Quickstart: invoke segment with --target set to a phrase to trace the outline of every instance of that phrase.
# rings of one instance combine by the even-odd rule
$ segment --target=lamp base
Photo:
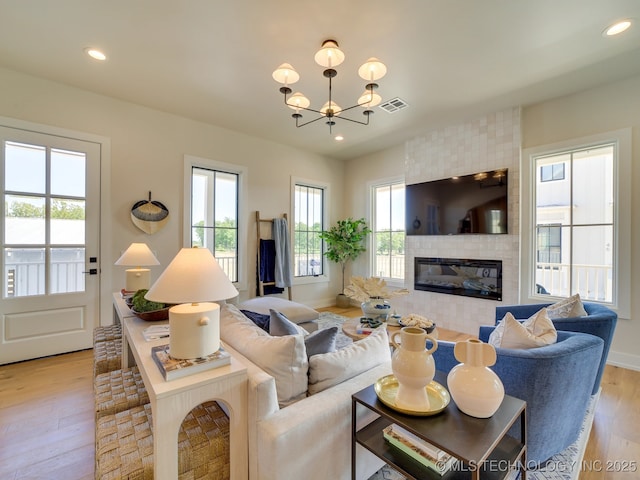
[[[205,357],[217,351],[220,347],[220,307],[217,303],[178,304],[169,310],[169,353],[171,357],[178,359],[193,359]]]
[[[131,292],[135,292],[141,289],[149,289],[150,285],[150,269],[138,268],[133,269],[126,269],[126,284],[125,289]]]

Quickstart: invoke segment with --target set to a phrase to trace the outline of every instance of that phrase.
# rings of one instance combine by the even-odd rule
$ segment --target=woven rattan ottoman
[[[110,372],[122,368],[122,340],[120,339],[114,340],[97,342],[94,346],[94,378],[100,374]]]
[[[153,445],[151,409],[150,404],[141,406],[99,418],[96,423],[96,480],[112,480],[124,478],[132,480],[153,480]],[[196,480],[201,479],[226,480],[230,479],[229,420],[216,402],[206,402],[193,409],[186,417],[180,429],[178,437],[178,480]]]
[[[95,346],[97,342],[120,340],[122,339],[122,329],[121,325],[109,325],[107,326],[100,326],[94,328],[93,337],[93,345]]]
[[[120,369],[97,375],[94,380],[95,408],[96,421],[103,416],[116,413],[149,403],[149,397],[144,385],[142,378],[136,365],[130,369]]]

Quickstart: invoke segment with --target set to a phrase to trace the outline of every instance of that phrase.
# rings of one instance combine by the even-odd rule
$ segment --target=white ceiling
[[[430,129],[510,106],[525,105],[640,73],[640,23],[616,38],[603,38],[603,28],[621,18],[633,18],[640,22],[640,0],[131,0],[0,0],[0,66],[15,70],[329,156],[345,160],[390,146]],[[302,78],[293,88],[302,91],[317,109],[328,99],[328,85],[313,57],[324,39],[335,38],[347,56],[334,81],[333,99],[343,107],[354,104],[366,83],[357,76],[358,66],[375,55],[388,66],[388,74],[378,82],[383,100],[400,97],[410,106],[392,115],[377,108],[368,127],[338,120],[333,132],[345,134],[345,142],[335,142],[322,121],[296,129],[271,73],[282,62],[292,63]],[[82,52],[88,46],[104,49],[109,59],[99,64]]]

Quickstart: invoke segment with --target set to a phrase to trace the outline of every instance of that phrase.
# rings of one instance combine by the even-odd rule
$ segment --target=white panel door
[[[92,347],[93,329],[99,322],[100,264],[99,258],[100,198],[100,144],[13,128],[0,127],[0,169],[1,175],[0,210],[2,214],[0,225],[0,289],[0,364],[7,363]]]

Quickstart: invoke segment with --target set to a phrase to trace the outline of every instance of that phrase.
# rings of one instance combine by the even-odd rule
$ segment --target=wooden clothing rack
[[[263,282],[259,273],[261,263],[260,242],[261,239],[272,239],[272,230],[271,228],[273,224],[274,218],[260,218],[260,211],[256,211],[256,226],[257,242],[256,246],[257,250],[257,268],[258,296],[264,296],[264,286],[275,286],[275,282]],[[266,237],[261,236],[261,226],[266,223],[270,225],[269,231],[269,235]],[[292,300],[292,296],[291,287],[285,287],[287,290],[289,300]],[[287,214],[283,213],[282,217],[286,220],[288,219]]]

